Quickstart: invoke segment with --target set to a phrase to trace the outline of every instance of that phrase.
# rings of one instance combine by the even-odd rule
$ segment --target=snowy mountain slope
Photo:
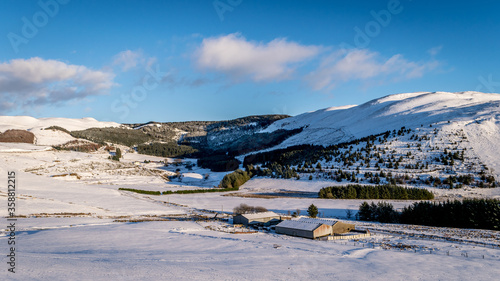
[[[95,127],[117,127],[122,126],[118,123],[112,122],[102,122],[92,118],[71,119],[69,118],[37,118],[26,116],[0,116],[0,133],[10,129],[18,129],[31,131],[36,136],[36,145],[55,145],[62,144],[75,139],[71,136],[61,131],[49,130],[42,130],[45,128],[52,126],[58,126],[66,129],[70,131],[77,130],[82,130]]]
[[[114,122],[102,122],[90,117],[78,119],[64,118],[37,118],[26,116],[0,116],[0,130],[13,129],[29,129],[33,128],[55,126],[59,126],[66,129],[70,131],[77,130],[82,130],[94,127],[117,127],[122,125]]]
[[[500,118],[500,95],[475,92],[461,92],[457,93],[441,92],[421,92],[391,95],[370,101],[362,105],[328,108],[277,121],[263,131],[268,132],[281,129],[289,130],[304,127],[302,132],[289,138],[277,147],[284,147],[301,144],[328,145],[346,141],[403,127],[412,128],[438,123],[445,124],[449,121],[460,122],[464,125],[481,123],[486,121],[490,122],[488,127],[482,128],[492,132],[499,130]],[[474,128],[477,125],[470,125],[471,131],[482,132]]]
[[[491,172],[497,175],[497,178],[500,177],[500,130],[499,117],[495,118],[492,118],[476,122],[469,122],[464,126],[464,130],[473,148],[473,152],[489,167]]]

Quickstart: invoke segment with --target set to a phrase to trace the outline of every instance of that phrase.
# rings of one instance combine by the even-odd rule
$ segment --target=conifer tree
[[[308,213],[310,217],[315,218],[318,214],[318,208],[313,204],[311,204],[308,209]]]

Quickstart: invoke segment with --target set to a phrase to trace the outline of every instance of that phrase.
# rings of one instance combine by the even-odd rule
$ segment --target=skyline
[[[0,115],[29,115],[35,117],[95,118],[104,121],[126,122],[216,120],[226,120],[250,115],[271,114],[295,115],[328,107],[361,103],[390,94],[425,91],[465,91],[500,92],[500,74],[496,52],[500,39],[496,36],[500,21],[495,16],[500,5],[494,1],[484,1],[480,3],[454,2],[453,6],[425,1],[351,1],[316,1],[304,3],[300,1],[250,1],[240,0],[192,1],[119,1],[91,1],[41,0],[37,1],[1,1],[0,6],[1,33],[3,38],[0,48]]]

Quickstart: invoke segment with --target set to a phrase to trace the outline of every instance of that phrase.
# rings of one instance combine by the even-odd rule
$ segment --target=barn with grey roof
[[[347,224],[339,221],[333,220],[323,219],[319,219],[307,218],[303,217],[295,220],[286,220],[282,222],[277,225],[275,230],[277,234],[282,234],[313,239],[337,234],[346,233],[354,229],[354,224]]]

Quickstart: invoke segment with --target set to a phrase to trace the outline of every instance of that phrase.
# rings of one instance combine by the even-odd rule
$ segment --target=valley
[[[133,279],[145,273],[160,279],[168,272],[170,278],[184,279],[183,272],[191,270],[189,279],[274,279],[272,260],[281,259],[280,270],[290,278],[311,277],[318,278],[363,279],[371,275],[375,281],[390,278],[396,270],[401,278],[412,280],[425,279],[469,279],[485,280],[499,273],[500,247],[498,230],[440,227],[360,221],[355,219],[361,203],[388,202],[398,212],[420,200],[352,197],[348,199],[333,199],[322,189],[356,184],[378,187],[387,184],[430,191],[434,202],[470,199],[500,199],[498,150],[500,142],[498,95],[466,92],[462,93],[419,93],[387,96],[361,105],[322,110],[293,117],[278,116],[253,117],[221,122],[123,124],[100,122],[94,119],[37,119],[26,117],[0,117],[1,132],[10,129],[27,130],[35,135],[35,143],[0,143],[0,166],[4,183],[8,171],[15,171],[18,179],[16,217],[21,273],[12,280],[39,279],[35,272],[47,267],[42,279],[71,279],[78,266],[89,268],[89,278],[97,280],[126,275]],[[231,224],[233,209],[243,203],[261,207],[285,216],[306,215],[310,204],[317,206],[320,218],[333,218],[355,224],[357,229],[370,230],[372,236],[353,240],[321,241],[281,235],[265,229],[244,233]],[[180,191],[215,190],[236,168],[245,171],[252,177],[236,189],[224,192],[192,193],[174,193]],[[166,143],[173,150],[162,150],[168,154],[148,155],[139,153],[141,146]],[[211,162],[222,151],[227,151],[225,157],[219,157],[223,168],[214,170]],[[173,156],[181,145],[198,151]],[[241,265],[260,269],[239,275]],[[2,230],[0,241],[6,245],[8,230]],[[9,195],[1,189],[0,197],[4,206]],[[129,189],[156,192],[163,195],[141,194]],[[0,217],[9,218],[7,208],[0,208]],[[209,165],[201,168],[198,160],[205,157]],[[119,272],[107,269],[121,267]]]

